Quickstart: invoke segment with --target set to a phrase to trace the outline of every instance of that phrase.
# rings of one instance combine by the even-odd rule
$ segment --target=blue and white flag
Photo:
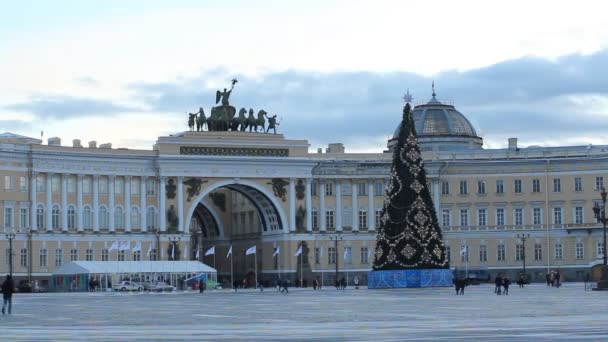
[[[245,254],[248,255],[252,254],[256,254],[256,247],[255,245],[247,249]]]
[[[300,246],[296,252],[294,256],[298,256],[302,254],[302,245],[300,245]]]
[[[132,251],[134,252],[141,251],[142,249],[141,243],[139,240],[133,248]]]
[[[147,251],[147,257],[149,258],[151,254],[152,250],[152,242],[151,244],[150,242],[149,247]]]
[[[273,254],[273,257],[279,255],[280,251],[280,246],[277,246]]]
[[[114,241],[109,249],[109,251],[116,250],[120,249],[119,248],[119,244],[118,241],[115,241],[115,243]]]
[[[460,255],[462,256],[466,254],[468,250],[468,246],[465,245],[465,247],[464,245],[460,251]]]
[[[215,255],[215,246],[214,246],[210,248],[205,252],[204,256],[205,255],[206,256],[211,255]]]
[[[228,251],[226,256],[227,258],[232,255],[232,246],[230,246],[229,251]]]

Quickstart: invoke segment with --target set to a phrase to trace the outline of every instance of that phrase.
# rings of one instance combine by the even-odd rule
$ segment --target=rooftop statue
[[[230,90],[227,90],[225,87],[223,91],[217,90],[216,95],[216,104],[220,103],[220,98],[221,100],[222,106],[229,106],[229,98],[231,93],[234,88],[235,84],[239,81],[236,78],[232,80],[232,85]]]

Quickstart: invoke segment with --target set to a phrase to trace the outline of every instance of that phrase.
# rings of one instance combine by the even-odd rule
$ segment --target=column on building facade
[[[141,178],[140,176],[140,231],[145,232],[147,229],[147,207],[146,209],[147,203],[146,204],[147,195],[147,188],[146,190],[147,183],[146,185],[147,180],[146,176],[142,176]]]
[[[68,231],[67,216],[68,207],[67,202],[67,182],[68,174],[62,174],[61,179],[61,219],[62,231]]]
[[[183,198],[183,178],[184,177],[180,176],[177,179],[177,204],[178,226],[178,232],[184,232],[184,227],[186,227],[185,223],[184,222],[184,217],[183,213],[184,209]]]
[[[125,176],[124,179],[124,208],[125,208],[124,212],[125,216],[124,223],[125,231],[127,232],[131,232],[131,176]]]
[[[83,231],[84,227],[83,226],[83,181],[84,175],[82,174],[78,174],[77,177],[77,230],[79,231]]]
[[[353,179],[352,184],[351,192],[352,202],[352,230],[354,231],[358,231],[359,229],[358,212],[359,212],[358,205],[358,191],[357,184]]]
[[[159,228],[161,232],[166,232],[166,191],[165,187],[166,177],[161,176],[158,183],[159,185],[159,192],[158,190],[159,197],[158,201],[159,205]]]
[[[47,173],[46,176],[46,227],[48,231],[52,231],[52,205],[53,207],[52,198],[52,180],[53,174],[51,173]]]
[[[438,178],[434,178],[433,181],[433,198],[436,215],[439,221],[440,213],[440,182]]]
[[[297,231],[296,230],[296,203],[295,184],[296,180],[294,178],[290,178],[289,183],[289,230],[293,232]]]
[[[311,191],[312,179],[308,178],[307,178],[305,182],[305,187],[306,195],[305,199],[306,205],[306,230],[308,231],[312,231],[312,204]]]
[[[335,183],[335,192],[336,190],[335,197],[335,217],[336,231],[342,231],[342,213],[341,192],[341,184],[340,180],[336,180]]]
[[[99,190],[98,192],[99,186],[99,175],[93,175],[93,190],[92,188],[93,194],[93,230],[96,232],[100,231],[99,230]]]
[[[115,222],[114,217],[115,207],[114,209],[115,203],[115,194],[114,190],[115,176],[113,175],[109,175],[108,178],[108,217],[109,215],[108,223],[109,231],[114,233],[115,229]]]
[[[367,216],[368,222],[368,231],[372,231],[375,230],[375,216],[374,195],[374,184],[375,186],[373,179],[370,179],[368,185],[368,218]]]
[[[325,187],[326,185],[324,180],[320,180],[319,185],[319,210],[318,215],[320,231],[325,232],[326,230],[326,215],[325,196],[326,192],[325,191]]]
[[[30,206],[31,206],[30,211],[30,226],[32,231],[37,231],[37,221],[36,223],[37,215],[36,216],[37,208],[37,180],[38,172],[32,172],[30,182],[30,197],[31,201]]]

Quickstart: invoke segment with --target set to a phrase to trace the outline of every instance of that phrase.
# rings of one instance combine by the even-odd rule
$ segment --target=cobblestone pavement
[[[585,292],[582,284],[567,284],[559,289],[534,284],[523,289],[512,287],[510,296],[493,295],[493,285],[468,286],[464,296],[456,296],[451,288],[428,289],[372,290],[365,289],[338,291],[333,288],[325,288],[321,291],[292,289],[289,294],[282,294],[273,289],[267,289],[263,292],[250,290],[237,293],[226,290],[200,294],[193,292],[160,293],[66,293],[18,294],[14,296],[13,315],[0,317],[0,339],[13,341],[68,340],[257,340],[395,341],[412,340],[569,340],[608,340],[608,292]]]

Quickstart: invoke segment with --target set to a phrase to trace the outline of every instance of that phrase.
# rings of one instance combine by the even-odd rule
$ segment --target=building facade
[[[86,149],[76,139],[71,147],[63,146],[58,138],[51,138],[46,145],[40,140],[8,133],[0,134],[0,223],[4,231],[15,231],[12,247],[13,272],[18,279],[37,280],[44,287],[55,269],[72,260],[151,260],[198,259],[218,269],[218,279],[227,285],[233,280],[252,284],[257,269],[259,279],[269,284],[284,276],[297,283],[318,278],[328,285],[335,281],[337,262],[339,277],[366,279],[371,264],[392,157],[392,138],[385,153],[366,154],[346,153],[342,144],[330,144],[326,150],[310,154],[307,140],[287,140],[283,135],[243,132],[186,132],[158,139],[152,150],[118,149],[90,142]],[[542,281],[549,270],[559,269],[565,280],[583,280],[588,273],[593,274],[603,255],[602,228],[596,221],[592,209],[608,179],[608,146],[518,147],[516,139],[510,139],[507,149],[482,149],[482,140],[465,117],[452,106],[439,102],[434,94],[430,102],[415,107],[414,113],[430,189],[450,258],[450,267],[488,270],[513,276],[526,264],[526,271],[533,281]],[[8,273],[10,255],[8,234],[0,235],[0,269]],[[141,243],[141,250],[111,250],[114,242]],[[256,254],[245,255],[245,251],[254,245]],[[214,246],[216,253],[204,256]],[[302,256],[294,256],[301,245]]]

